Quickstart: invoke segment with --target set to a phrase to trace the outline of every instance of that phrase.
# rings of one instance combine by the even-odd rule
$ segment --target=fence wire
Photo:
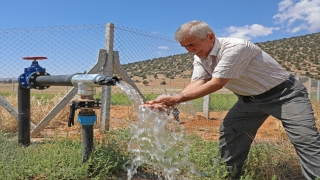
[[[15,29],[0,29],[0,60],[1,64],[0,79],[0,95],[8,95],[16,93],[18,85],[17,80],[19,76],[24,73],[24,68],[31,66],[31,62],[21,59],[27,56],[46,56],[48,59],[39,62],[40,66],[46,68],[46,71],[52,75],[66,75],[87,72],[97,61],[99,49],[104,49],[106,46],[106,24],[99,24],[97,25],[63,26],[49,27],[42,27]],[[190,78],[192,71],[192,56],[186,53],[185,49],[172,38],[162,36],[156,33],[152,33],[121,26],[115,24],[114,29],[114,39],[113,50],[118,51],[120,62],[127,71],[128,74],[147,100],[155,98],[159,95],[164,94],[174,94],[178,93],[190,82]],[[224,89],[210,96],[214,104],[210,105],[211,111],[227,111],[236,100],[235,95]],[[130,106],[123,92],[118,87],[112,87],[112,106]],[[39,96],[39,94],[58,94],[62,96],[66,94],[72,87],[60,87],[56,86],[45,90],[31,90],[32,96]],[[301,77],[307,88],[309,88],[311,93],[310,98],[319,100],[318,94],[319,88],[317,80],[307,80]],[[202,110],[202,99],[191,101],[200,113]],[[168,72],[169,67],[175,71]],[[97,93],[101,93],[98,88]]]

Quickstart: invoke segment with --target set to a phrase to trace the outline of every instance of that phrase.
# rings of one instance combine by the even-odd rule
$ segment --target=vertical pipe
[[[30,143],[30,89],[24,88],[23,87],[19,85],[18,88],[18,144],[21,145],[28,146]]]
[[[83,146],[82,153],[82,162],[85,163],[88,159],[92,151],[93,147],[93,125],[82,125],[82,148]]]

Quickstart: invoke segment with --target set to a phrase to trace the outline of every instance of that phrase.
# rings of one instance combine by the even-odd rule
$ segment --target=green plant
[[[1,134],[0,146],[2,147],[0,153],[0,179],[39,179],[43,178],[48,179],[68,179],[72,178],[77,179],[87,177],[88,164],[81,165],[81,143],[67,139],[58,140],[58,139],[51,140],[44,143],[33,143],[27,147],[20,147],[17,142],[16,136],[10,134],[5,136]]]
[[[131,154],[127,151],[127,145],[131,137],[129,129],[120,129],[103,132],[103,140],[94,142],[94,149],[86,163],[81,163],[82,150],[81,141],[67,137],[61,138],[56,137],[52,139],[45,138],[42,142],[33,142],[29,147],[22,147],[17,144],[17,134],[13,133],[4,133],[0,131],[0,179],[120,179],[126,179],[126,171],[123,165],[127,163],[131,158]],[[288,141],[282,140],[283,141],[267,142],[263,141],[254,143],[251,148],[250,152],[243,168],[243,174],[240,180],[251,180],[304,179],[300,169],[298,160],[293,148]],[[180,170],[183,175],[193,180],[228,179],[228,173],[224,163],[220,160],[218,142],[209,141],[205,141],[196,135],[186,135],[185,140],[190,144],[188,154],[187,152],[188,160],[194,164],[195,169],[195,173],[190,174],[186,174],[188,167],[184,167]],[[139,172],[145,175],[155,172],[156,167],[145,165],[139,167]],[[172,153],[181,152],[181,149],[186,147],[178,145],[172,148]],[[175,158],[181,158],[185,154],[181,154]]]
[[[91,167],[90,170],[90,177],[101,178],[107,178],[114,174],[116,174],[120,172],[125,164],[129,161],[130,155],[126,149],[128,143],[131,137],[128,129],[121,129],[117,131],[112,130],[104,133],[103,139],[99,142],[95,142],[96,149],[92,152],[90,160]]]
[[[150,83],[146,80],[145,79],[142,83],[145,85],[148,85]]]
[[[45,139],[41,142],[37,143],[31,143],[31,145],[27,147],[22,147],[17,144],[16,134],[6,133],[5,135],[0,131],[0,179],[72,179],[101,178],[109,178],[115,175],[119,172],[123,172],[122,165],[129,160],[130,155],[126,150],[126,145],[130,137],[129,130],[107,131],[102,142],[95,142],[95,148],[86,164],[81,162],[82,150],[81,142],[77,140],[72,140],[67,137],[63,138]]]
[[[192,179],[224,179],[227,177],[228,173],[227,173],[225,165],[221,161],[219,153],[218,144],[217,142],[208,141],[204,141],[198,136],[192,135],[187,137],[191,145],[191,146],[189,153],[188,152],[189,160],[195,164],[197,168],[196,169],[197,173],[193,175],[192,174]]]
[[[168,84],[165,82],[167,81],[163,81],[159,84],[164,85]]]
[[[294,152],[293,148],[289,142],[285,141],[280,141],[276,143],[270,142],[265,142],[255,143],[251,148],[250,152],[243,168],[245,172],[244,174],[247,176],[255,177],[254,179],[268,180],[271,179],[294,179],[292,178],[305,179],[301,172],[298,159]]]

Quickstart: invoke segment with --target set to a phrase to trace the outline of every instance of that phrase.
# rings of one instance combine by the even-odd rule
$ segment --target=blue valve
[[[39,56],[37,57],[25,57],[22,59],[27,60],[33,60],[31,66],[27,68],[24,69],[24,73],[19,76],[18,81],[21,86],[25,88],[31,88],[32,86],[32,84],[29,84],[31,78],[32,79],[33,79],[41,75],[48,75],[48,73],[46,73],[46,69],[41,67],[38,63],[37,59],[38,60],[43,60],[48,58],[46,57]],[[39,87],[36,89],[41,89],[46,88],[48,87]]]

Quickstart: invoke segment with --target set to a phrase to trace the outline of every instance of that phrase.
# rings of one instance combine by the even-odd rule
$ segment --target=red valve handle
[[[23,60],[35,60],[33,61],[40,60],[44,60],[48,58],[44,56],[36,56],[34,57],[23,57]]]

